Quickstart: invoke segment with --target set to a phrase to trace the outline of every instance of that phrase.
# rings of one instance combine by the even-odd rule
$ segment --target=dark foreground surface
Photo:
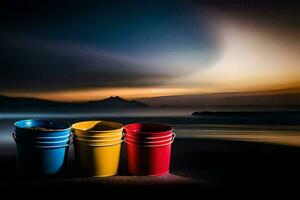
[[[140,177],[128,176],[126,168],[126,155],[123,149],[119,175],[107,178],[90,178],[82,177],[75,172],[71,155],[70,157],[68,173],[62,177],[37,179],[26,179],[18,177],[16,172],[15,151],[14,143],[0,146],[0,189],[2,194],[6,192],[13,194],[17,193],[38,194],[49,196],[61,194],[68,196],[74,196],[91,194],[100,196],[106,193],[109,195],[127,195],[132,194],[138,198],[142,195],[157,195],[157,192],[164,193],[168,195],[185,194],[189,195],[196,194],[200,197],[206,195],[236,194],[257,195],[263,193],[269,196],[276,195],[280,193],[287,195],[297,192],[300,178],[300,148],[287,146],[252,142],[229,141],[223,140],[177,138],[173,145],[171,170],[171,174],[160,177]]]

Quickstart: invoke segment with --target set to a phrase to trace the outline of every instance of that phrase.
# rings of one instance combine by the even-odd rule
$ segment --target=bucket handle
[[[12,135],[14,139],[14,141],[17,141],[16,136],[15,134],[17,133],[13,132],[12,131]]]
[[[73,145],[73,139],[70,135],[68,143],[69,147],[71,145]]]

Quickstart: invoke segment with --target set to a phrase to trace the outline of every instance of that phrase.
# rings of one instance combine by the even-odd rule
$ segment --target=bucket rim
[[[102,136],[92,135],[78,134],[74,132],[73,131],[74,135],[74,136],[78,137],[93,138],[102,138],[113,137],[122,136],[123,134],[123,132],[118,133],[110,135],[100,135]]]
[[[126,133],[128,132],[132,133],[145,134],[143,135],[163,134],[171,132],[175,131],[174,130],[174,129],[171,125],[164,123],[147,122],[142,122],[140,123],[131,123],[124,126],[124,129]],[[134,126],[136,125],[141,125],[148,126],[146,125],[150,126],[148,125],[159,126],[169,128],[169,130],[161,131],[136,131],[128,130],[130,126]]]
[[[172,141],[175,139],[176,135],[174,134],[171,135],[173,136],[169,139],[156,141],[141,141],[128,138],[125,137],[125,141],[128,141],[128,139],[133,142],[137,142],[135,144],[137,143],[138,144],[154,144],[161,143],[165,142]]]
[[[56,141],[42,142],[34,141],[36,140],[21,139],[17,137],[16,136],[15,132],[14,131],[13,136],[14,140],[17,141],[25,143],[38,144],[50,144],[61,143],[70,141],[70,137],[68,137],[68,139]]]
[[[162,136],[152,136],[154,137],[148,136],[137,136],[129,134],[125,134],[125,137],[134,137],[138,138],[139,137],[147,140],[156,139],[165,138],[172,137],[172,135],[176,133],[173,132],[168,135]]]
[[[31,146],[33,147],[43,149],[52,149],[61,148],[65,148],[70,146],[70,144],[65,144],[67,145],[52,146]]]
[[[43,140],[52,139],[67,138],[70,138],[71,137],[71,133],[69,133],[69,134],[61,136],[46,137],[41,136],[33,137],[27,137],[30,138],[39,139]],[[16,136],[19,137],[25,138],[28,136]],[[17,133],[14,134],[19,135]]]
[[[148,145],[148,144],[151,145],[157,144],[164,143],[162,144],[172,141],[172,139],[167,140],[159,141],[146,142],[140,141],[129,139],[125,139],[125,141],[129,141],[131,143],[145,145],[143,144]]]
[[[34,144],[47,144],[45,145],[50,144],[54,144],[68,142],[69,140],[70,139],[58,141],[48,142],[41,142],[26,140],[16,138],[15,140],[20,142],[21,143],[25,143],[29,144],[27,143]]]
[[[30,147],[35,148],[47,149],[58,148],[69,147],[71,144],[68,143],[63,145],[53,146],[46,146],[34,145],[30,145],[27,143],[20,143],[24,145],[29,145]],[[19,143],[20,144],[17,140],[16,143]]]
[[[53,123],[59,124],[63,126],[66,126],[66,128],[61,128],[45,130],[39,130],[39,132],[53,132],[66,131],[71,130],[71,128],[70,124],[67,123],[54,120],[40,119],[25,119],[23,120],[19,120],[15,122],[14,121],[14,126],[19,129],[28,130],[32,130],[34,133],[33,127],[25,127],[19,126],[23,123],[25,124],[29,122],[35,122],[33,121],[39,122],[48,123],[52,124]]]
[[[103,145],[95,144],[89,144],[74,140],[74,144],[84,145],[85,146],[100,147],[112,146],[120,144],[124,141],[123,140],[119,142],[115,143],[111,143]]]
[[[74,136],[73,140],[81,141],[89,143],[102,143],[107,142],[120,140],[123,141],[123,137],[111,139],[112,140],[87,140],[79,138],[75,138]]]
[[[175,141],[173,140],[168,143],[159,145],[146,145],[134,144],[129,142],[125,140],[125,143],[130,145],[142,147],[147,147],[151,148],[158,147],[167,146],[173,143]]]
[[[123,124],[117,122],[102,120],[89,120],[85,121],[80,121],[75,123],[71,125],[72,132],[74,132],[74,135],[76,130],[81,132],[88,133],[86,132],[93,133],[112,133],[120,131],[123,132]],[[79,125],[85,123],[95,123],[95,125],[94,126],[98,124],[99,123],[106,123],[106,125],[113,125],[118,127],[112,128],[108,130],[91,130],[91,128],[89,129],[77,128],[78,124]]]

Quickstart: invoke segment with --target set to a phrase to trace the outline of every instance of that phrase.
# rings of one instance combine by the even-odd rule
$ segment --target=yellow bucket
[[[96,177],[103,177],[112,176],[117,174],[120,156],[121,146],[122,141],[123,125],[119,123],[107,121],[82,121],[84,122],[79,122],[72,125],[72,130],[74,134],[74,139],[75,161],[81,172],[86,175]]]
[[[83,122],[78,122],[72,125],[72,130],[75,135],[79,136],[98,137],[109,136],[122,135],[123,129],[123,125],[119,123],[108,121],[81,121]]]
[[[121,146],[121,142],[99,143],[95,142],[91,143],[74,140],[75,161],[81,172],[85,175],[96,177],[103,177],[112,176],[117,174],[120,156]]]

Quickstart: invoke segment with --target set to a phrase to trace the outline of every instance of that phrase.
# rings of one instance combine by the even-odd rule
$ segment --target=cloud
[[[0,84],[0,90],[10,90],[19,89],[32,91],[55,90],[61,90],[73,88],[90,87],[106,87],[151,86],[164,85],[164,80],[173,76],[172,73],[164,73],[160,67],[152,67],[146,62],[137,58],[113,52],[107,51],[76,43],[72,43],[53,41],[21,37],[9,37],[9,40],[2,41],[1,50],[2,53],[0,62],[1,66],[0,71],[1,75]]]
[[[210,48],[189,49],[188,47],[165,49],[158,49],[156,53],[147,51],[135,53],[128,51],[106,50],[94,45],[77,42],[61,41],[50,39],[44,39],[13,34],[2,34],[0,50],[1,54],[0,67],[0,90],[4,91],[52,91],[69,89],[119,87],[169,86],[174,78],[181,77],[195,72],[203,67],[201,64],[209,62],[212,56],[207,53],[212,52]]]
[[[214,29],[219,33],[220,49],[220,57],[206,69],[193,74],[184,79],[178,78],[177,83],[184,84],[197,85],[203,89],[207,88],[207,91],[240,91],[263,90],[291,87],[299,87],[300,68],[299,61],[299,55],[300,49],[299,44],[299,31],[295,30],[284,30],[271,26],[265,26],[264,22],[254,21],[249,22],[249,20],[244,18],[238,18],[220,14],[218,15],[212,15],[212,19],[216,20]]]

